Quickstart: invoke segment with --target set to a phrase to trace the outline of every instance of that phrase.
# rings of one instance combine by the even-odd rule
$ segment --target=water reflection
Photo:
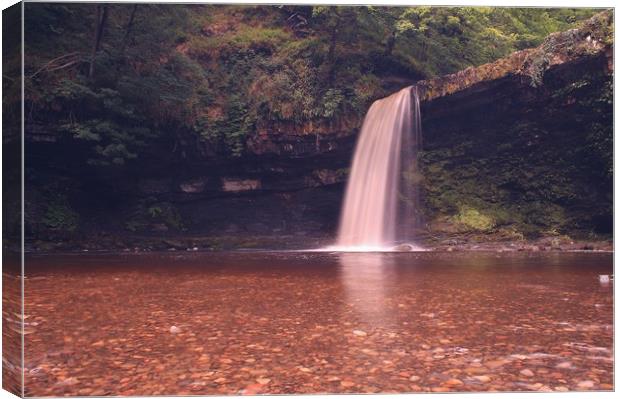
[[[363,322],[375,325],[392,323],[395,317],[390,299],[390,289],[394,286],[396,274],[395,259],[388,254],[372,253],[342,253],[339,258],[340,268],[340,278],[345,290],[346,302],[351,305]]]

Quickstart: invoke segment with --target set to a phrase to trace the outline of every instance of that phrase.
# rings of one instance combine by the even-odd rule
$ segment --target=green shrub
[[[177,230],[184,230],[184,225],[181,216],[175,206],[167,202],[158,202],[153,198],[148,198],[139,202],[134,208],[133,212],[125,223],[125,228],[130,231],[134,232],[147,230],[152,224],[164,224],[166,227]]]
[[[57,195],[48,205],[42,220],[43,225],[48,229],[58,231],[71,232],[75,231],[78,226],[79,219],[79,215],[71,208],[64,195]]]

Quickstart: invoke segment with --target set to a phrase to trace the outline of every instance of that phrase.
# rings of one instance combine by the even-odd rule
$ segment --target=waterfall
[[[417,153],[421,140],[421,127],[419,101],[417,87],[410,86],[372,104],[365,117],[356,146],[343,204],[338,235],[337,247],[347,250],[380,250],[392,247],[397,244],[410,243],[419,218],[419,177],[417,165]]]

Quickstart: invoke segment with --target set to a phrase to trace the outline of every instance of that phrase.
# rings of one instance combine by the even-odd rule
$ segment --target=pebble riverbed
[[[612,275],[612,253],[450,253],[432,252],[393,254],[349,254],[285,252],[173,253],[32,255],[26,258],[25,301],[25,392],[26,396],[75,395],[188,395],[482,391],[571,391],[613,390],[613,280],[602,285],[598,275]]]

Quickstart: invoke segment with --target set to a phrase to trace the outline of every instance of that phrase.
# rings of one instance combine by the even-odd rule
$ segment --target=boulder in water
[[[415,247],[413,245],[404,243],[406,244],[400,244],[393,248],[394,251],[403,252],[407,252],[414,251],[415,249]]]

